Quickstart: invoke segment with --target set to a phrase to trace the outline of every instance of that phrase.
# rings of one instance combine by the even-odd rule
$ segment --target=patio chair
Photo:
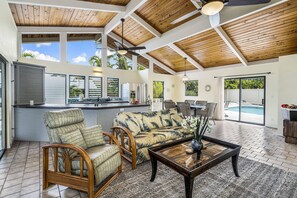
[[[100,131],[100,127],[98,126],[86,128],[84,121],[84,116],[82,110],[78,109],[69,109],[71,110],[55,111],[45,113],[45,124],[47,128],[50,141],[49,145],[43,146],[43,189],[46,189],[50,183],[66,186],[81,191],[87,192],[89,198],[98,197],[101,192],[122,172],[121,150],[118,141],[110,133]],[[51,151],[53,162],[53,168],[49,167],[50,150]],[[109,137],[109,143],[106,143],[103,138],[103,135]]]

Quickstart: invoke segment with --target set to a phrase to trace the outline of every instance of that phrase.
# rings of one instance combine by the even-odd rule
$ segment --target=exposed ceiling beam
[[[119,13],[114,17],[113,18],[105,27],[104,33],[107,34],[109,33],[116,27],[121,23],[121,18],[126,18],[130,16],[133,13],[147,1],[148,0],[131,0],[127,5],[125,11],[126,12]]]
[[[113,12],[118,13],[125,12],[126,8],[123,6],[108,4],[97,3],[84,1],[70,0],[8,0],[8,3],[20,4],[31,5],[40,6],[44,6],[60,8],[76,9],[85,10],[97,11],[108,12]]]
[[[164,70],[173,75],[177,74],[176,73],[176,72],[161,62],[151,56],[147,54],[143,54],[142,56],[145,57],[145,58],[150,60],[155,64]]]
[[[234,53],[244,66],[248,66],[248,62],[247,60],[241,52],[230,38],[223,29],[219,26],[218,27],[214,27],[214,29],[221,38],[233,53]]]
[[[177,73],[176,72],[167,66],[151,56],[147,54],[142,54],[142,56],[150,60],[161,68],[173,75]],[[108,36],[112,37],[115,40],[119,42],[121,42],[121,37],[120,37],[114,33],[112,32],[110,32]],[[124,45],[127,47],[134,47],[134,45],[125,40],[124,41]]]
[[[103,33],[104,29],[104,28],[85,27],[50,27],[32,26],[18,26],[18,32],[25,34],[36,34],[41,33],[39,34],[45,33],[49,34],[50,33],[57,33],[57,34],[62,32],[71,33],[95,33]]]
[[[197,68],[198,70],[203,71],[204,69],[201,65],[192,58],[177,46],[176,45],[172,43],[172,44],[167,45],[176,52],[183,57],[186,57],[188,62],[189,62]]]
[[[146,53],[162,47],[167,45],[187,38],[200,33],[210,30],[212,28],[209,22],[209,17],[205,15],[200,15],[202,16],[197,17],[171,30],[164,33],[161,38],[155,38],[141,44],[146,46],[146,50],[142,50],[141,53]],[[271,2],[266,4],[262,4],[250,6],[232,6],[226,7],[221,11],[220,15],[221,21],[219,25],[225,24],[244,17],[255,13],[272,7],[278,5],[287,1],[288,0],[271,0]]]
[[[137,22],[147,30],[155,36],[160,38],[162,34],[153,27],[140,17],[137,14],[133,13],[129,16],[133,19],[133,20]]]

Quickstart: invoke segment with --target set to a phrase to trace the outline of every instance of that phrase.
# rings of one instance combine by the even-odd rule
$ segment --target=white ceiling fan
[[[175,24],[185,20],[195,15],[196,14],[201,12],[202,14],[210,16],[209,17],[210,23],[212,27],[217,27],[220,23],[220,11],[226,6],[237,6],[254,5],[268,3],[272,0],[191,0],[191,1],[197,9],[171,22],[171,24]]]

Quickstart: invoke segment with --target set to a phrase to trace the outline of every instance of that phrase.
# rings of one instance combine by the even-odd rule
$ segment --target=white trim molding
[[[137,14],[133,13],[130,16],[132,19],[138,23],[147,30],[155,36],[159,38],[160,38],[162,34],[153,27],[140,17]]]
[[[204,70],[203,66],[202,66],[187,54],[177,46],[176,45],[172,43],[172,44],[167,45],[176,52],[183,57],[187,58],[187,61],[191,63],[193,65],[199,70],[202,71]]]
[[[218,27],[214,27],[214,29],[221,38],[229,48],[240,61],[244,66],[248,66],[248,62],[247,60],[241,52],[234,43],[223,29],[219,26]]]
[[[49,27],[31,26],[18,26],[18,32],[22,33],[23,34],[58,34],[63,32],[68,33],[103,33],[104,29],[103,28],[87,27]]]
[[[117,26],[121,23],[121,18],[126,18],[130,16],[133,13],[147,1],[148,0],[132,0],[127,4],[125,12],[117,14],[108,24],[107,23],[104,29],[104,34],[108,34],[109,33]]]
[[[114,5],[110,4],[97,3],[84,1],[70,0],[8,0],[8,3],[20,4],[27,5],[44,6],[60,8],[71,9],[89,10],[92,11],[111,12],[118,13],[125,12],[125,6]]]

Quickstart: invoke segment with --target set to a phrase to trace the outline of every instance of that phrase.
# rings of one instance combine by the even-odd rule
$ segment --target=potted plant
[[[209,122],[209,118],[206,116],[204,116],[198,117],[189,116],[185,118],[182,123],[182,127],[191,130],[193,133],[194,139],[192,140],[191,145],[193,152],[196,152],[199,156],[201,153],[201,151],[203,148],[202,138],[207,130],[208,131],[210,132],[211,126]]]

